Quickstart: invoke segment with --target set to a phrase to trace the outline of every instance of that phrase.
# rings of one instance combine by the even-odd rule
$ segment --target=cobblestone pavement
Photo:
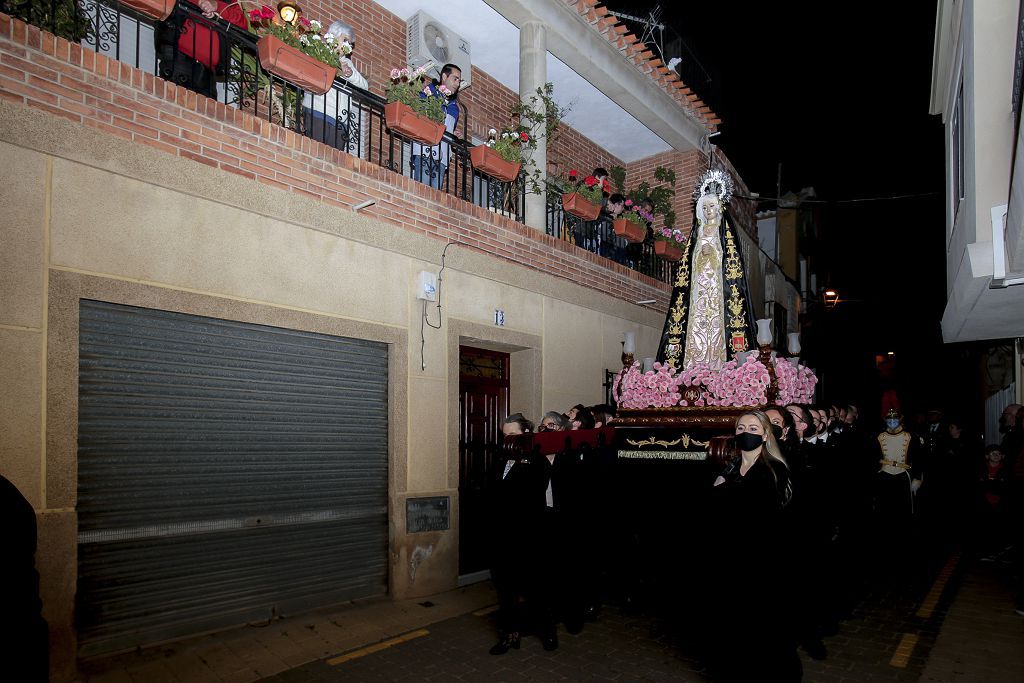
[[[829,657],[819,662],[802,653],[806,681],[836,682],[887,681],[918,681],[928,666],[929,681],[1021,681],[1024,634],[1024,620],[1014,616],[1005,588],[1008,572],[960,558],[956,553],[940,561],[918,565],[900,574],[900,581],[885,577],[868,584],[851,614],[840,625],[837,633],[825,639]],[[478,612],[452,618],[406,636],[401,642],[383,643],[378,651],[356,650],[287,671],[264,680],[271,683],[350,681],[443,680],[466,681],[706,681],[698,655],[678,621],[653,614],[629,615],[609,606],[578,637],[560,633],[560,649],[546,653],[537,638],[524,638],[522,648],[497,657],[487,654],[496,637],[493,613]],[[1006,663],[994,663],[979,654],[992,629],[999,629],[989,648],[1001,651]],[[953,637],[939,640],[952,600],[962,585],[966,586],[949,620]],[[993,613],[1001,611],[1004,618],[993,620]]]

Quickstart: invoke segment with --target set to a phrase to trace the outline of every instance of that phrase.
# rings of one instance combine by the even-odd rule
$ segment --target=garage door
[[[84,300],[80,304],[78,478],[78,570],[77,617],[80,651],[83,656],[156,642],[386,592],[387,579],[387,346],[379,343]]]

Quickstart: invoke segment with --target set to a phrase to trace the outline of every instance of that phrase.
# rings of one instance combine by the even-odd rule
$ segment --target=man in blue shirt
[[[443,141],[432,147],[413,142],[411,162],[412,178],[438,189],[441,188],[449,162],[450,146],[447,142]],[[443,96],[442,86],[450,93],[446,107],[444,124],[447,133],[454,133],[460,114],[460,109],[456,101],[462,80],[460,67],[450,63],[444,65],[440,73],[440,79],[426,86],[432,96]],[[420,97],[426,97],[425,93]]]

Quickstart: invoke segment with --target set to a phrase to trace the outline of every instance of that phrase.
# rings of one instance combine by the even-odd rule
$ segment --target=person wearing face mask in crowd
[[[789,535],[784,525],[783,510],[798,493],[791,486],[789,469],[780,451],[768,417],[761,411],[747,411],[738,417],[735,427],[735,446],[740,456],[716,478],[709,500],[710,514],[719,530],[710,540],[709,556],[719,589],[708,595],[706,609],[709,661],[716,681],[799,681],[803,673],[790,620],[792,595],[787,582],[792,570],[787,566]],[[736,639],[725,636],[730,633],[743,635],[743,652],[736,652]]]
[[[795,415],[791,410],[771,408],[764,411],[771,422],[773,433],[788,464],[794,489],[801,493],[786,510],[794,541],[788,553],[793,558],[794,577],[793,602],[795,631],[801,646],[812,658],[821,660],[828,656],[823,640],[829,605],[826,577],[830,576],[831,543],[834,533],[829,501],[834,497],[833,483],[823,476],[822,462],[829,459],[822,457],[823,447],[802,444],[797,436]],[[794,406],[795,413],[800,415],[800,423],[805,424],[807,410],[800,406]]]
[[[912,528],[914,509],[914,498],[922,483],[923,477],[921,458],[923,445],[920,439],[904,429],[902,415],[894,408],[890,408],[885,417],[885,430],[878,435],[878,458],[879,468],[875,476],[874,512],[878,529],[889,529],[893,533],[882,533],[878,539],[884,543],[889,540],[894,546],[892,550],[907,549],[903,543]]]
[[[490,536],[491,577],[499,598],[498,622],[499,626],[499,641],[489,650],[492,655],[505,654],[510,649],[520,649],[520,637],[528,625],[530,599],[535,590],[537,568],[531,550],[541,514],[537,496],[533,494],[539,484],[540,472],[536,462],[510,450],[504,450],[505,457],[495,476],[491,497],[491,517],[495,528],[502,530]],[[520,413],[515,413],[504,420],[501,430],[505,438],[533,432],[534,424]]]

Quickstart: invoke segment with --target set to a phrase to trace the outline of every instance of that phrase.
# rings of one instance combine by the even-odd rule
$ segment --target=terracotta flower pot
[[[176,4],[176,0],[120,0],[120,4],[129,8],[146,17],[159,21],[166,19],[172,12]]]
[[[567,212],[584,220],[589,221],[596,219],[600,213],[601,205],[592,203],[581,196],[577,193],[562,194],[562,199],[563,209]]]
[[[479,145],[470,149],[470,156],[473,168],[502,182],[509,182],[518,177],[521,167],[521,162],[513,162],[505,160],[500,154],[493,149],[485,145]]]
[[[665,240],[656,240],[654,244],[655,254],[667,261],[678,262],[682,257],[682,248]]]
[[[445,129],[444,125],[433,121],[417,114],[407,105],[400,102],[393,102],[385,105],[385,121],[388,128],[393,132],[398,133],[414,141],[431,146],[438,144],[444,135]]]
[[[330,90],[336,75],[336,69],[305,54],[271,35],[265,35],[257,41],[258,54],[261,65],[264,70],[281,78],[309,92],[322,95]]]
[[[626,219],[617,219],[613,221],[613,230],[616,235],[624,238],[631,243],[638,243],[643,242],[647,234],[647,230],[646,226],[637,224]]]

